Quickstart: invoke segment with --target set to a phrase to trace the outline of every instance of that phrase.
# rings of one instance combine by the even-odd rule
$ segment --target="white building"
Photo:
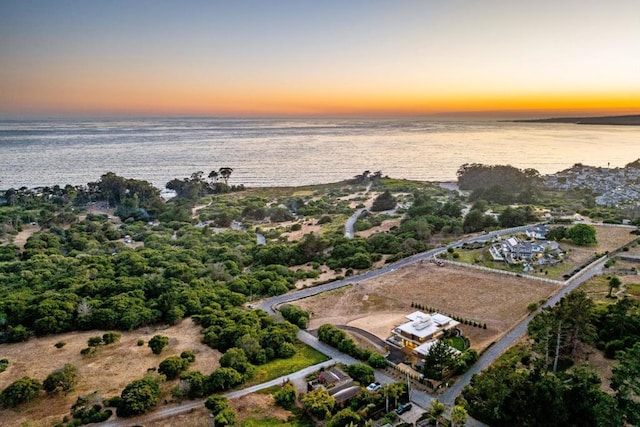
[[[414,349],[441,336],[447,330],[454,328],[460,324],[460,323],[443,314],[437,313],[427,314],[420,311],[416,311],[406,316],[409,321],[396,326],[392,331],[394,341],[399,342],[406,348]]]

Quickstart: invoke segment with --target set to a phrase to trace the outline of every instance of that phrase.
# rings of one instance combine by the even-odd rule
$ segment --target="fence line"
[[[466,268],[472,268],[483,271],[507,275],[535,280],[557,285],[564,285],[566,282],[556,280],[552,279],[534,276],[526,274],[508,271],[482,266],[460,262],[453,261],[444,259],[439,259],[439,261]]]

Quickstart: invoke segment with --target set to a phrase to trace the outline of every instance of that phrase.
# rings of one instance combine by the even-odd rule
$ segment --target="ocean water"
[[[137,118],[133,119],[94,119],[0,120],[0,189],[60,185],[77,185],[98,180],[103,173],[112,172],[125,177],[147,180],[161,189],[172,178],[184,178],[196,171],[208,172],[221,167],[233,167],[230,183],[248,186],[293,186],[341,181],[367,170],[398,178],[435,181],[455,181],[458,168],[465,163],[508,164],[521,168],[534,168],[544,174],[553,173],[579,163],[604,167],[620,167],[640,157],[640,127],[477,121],[437,121],[426,119],[344,119],[308,118],[280,119]]]

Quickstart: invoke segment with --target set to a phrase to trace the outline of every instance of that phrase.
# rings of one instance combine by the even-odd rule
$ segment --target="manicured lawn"
[[[457,259],[453,258],[451,254],[448,254],[447,259],[464,263],[483,266],[490,268],[524,274],[522,265],[518,265],[510,266],[503,262],[492,261],[487,248],[469,250],[465,249],[457,249],[456,253],[460,255]],[[562,276],[573,268],[574,264],[566,262],[562,262],[554,266],[536,266],[534,271],[525,274],[559,280],[563,280]],[[542,267],[542,273],[540,270]]]
[[[466,342],[465,341],[462,337],[456,337],[448,338],[447,342],[450,346],[460,351],[462,351],[466,350],[467,346]]]
[[[262,383],[283,376],[290,374],[306,367],[321,363],[329,359],[327,356],[302,343],[296,344],[296,353],[292,358],[286,359],[278,359],[263,365],[256,367],[256,373],[252,380],[242,386],[244,387]]]
[[[460,262],[471,264],[476,264],[476,259],[480,260],[484,260],[484,252],[487,250],[483,248],[484,249],[475,249],[471,250],[463,249],[458,249],[454,252],[459,255],[459,258],[454,258],[451,254],[447,254],[447,259],[455,261]]]

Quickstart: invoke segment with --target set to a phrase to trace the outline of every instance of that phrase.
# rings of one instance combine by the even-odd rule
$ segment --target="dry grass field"
[[[415,310],[411,306],[411,301],[434,308],[441,312],[487,323],[487,330],[462,325],[463,332],[470,338],[473,349],[482,350],[528,313],[527,306],[531,303],[547,298],[559,289],[556,285],[532,280],[453,266],[438,267],[431,263],[410,265],[375,279],[360,282],[355,285],[302,300],[295,303],[312,313],[310,330],[326,323],[355,326],[367,330],[382,339],[387,338],[393,326],[404,321],[404,316]]]
[[[239,425],[248,420],[256,420],[269,419],[269,425],[273,425],[277,421],[284,423],[293,415],[290,411],[285,410],[275,405],[274,399],[271,394],[253,393],[242,397],[235,399],[229,401],[230,405],[237,413],[236,424]],[[137,420],[146,427],[210,427],[213,425],[209,415],[210,412],[204,406],[188,413],[161,420],[145,422],[144,417]]]
[[[596,232],[597,245],[593,246],[579,246],[570,244],[566,244],[569,249],[567,255],[570,262],[579,264],[585,261],[595,253],[603,253],[608,251],[612,251],[620,247],[637,239],[638,236],[630,233],[637,227],[631,227],[594,225]]]
[[[481,350],[497,339],[528,312],[526,307],[531,303],[547,298],[557,291],[558,286],[533,280],[484,272],[473,269],[450,266],[440,267],[428,263],[409,266],[375,279],[361,282],[354,286],[299,301],[297,304],[312,312],[310,328],[315,328],[324,323],[354,326],[368,331],[385,340],[393,326],[404,321],[404,316],[412,311],[411,302],[419,303],[445,313],[475,320],[488,325],[486,330],[468,326],[461,326],[466,336],[470,338],[472,347]],[[596,253],[612,251],[638,238],[630,233],[633,227],[617,227],[596,225],[598,245],[587,247],[568,245],[567,261],[563,268],[570,270],[583,263]]]
[[[0,426],[19,426],[23,424],[31,426],[50,426],[61,421],[64,416],[70,414],[70,408],[78,397],[97,391],[100,396],[107,397],[118,395],[131,380],[142,378],[149,368],[157,368],[160,362],[170,356],[178,355],[185,350],[192,350],[196,356],[196,360],[189,368],[209,374],[218,366],[219,353],[201,343],[200,327],[194,324],[191,319],[186,319],[178,325],[163,329],[145,328],[130,332],[123,332],[120,341],[114,344],[100,347],[96,355],[89,357],[80,356],[80,350],[86,347],[88,338],[94,336],[100,336],[106,331],[94,331],[70,333],[33,339],[24,343],[0,345],[0,358],[8,358],[10,363],[8,369],[0,375],[0,390],[4,388],[17,379],[27,376],[43,381],[49,373],[67,363],[76,364],[80,373],[80,380],[75,390],[67,395],[49,397],[42,391],[40,397],[20,406],[16,409],[7,409],[0,411]],[[154,355],[146,344],[155,333],[169,337],[170,341],[160,355]],[[67,344],[59,349],[53,345],[61,340]],[[138,338],[146,341],[144,346],[137,346]],[[165,387],[167,391],[175,382],[168,382]],[[168,391],[162,399],[171,399]]]

